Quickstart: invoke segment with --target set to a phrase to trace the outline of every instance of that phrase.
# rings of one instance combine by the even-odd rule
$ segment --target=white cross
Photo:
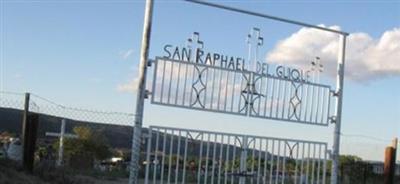
[[[253,27],[250,31],[250,32],[247,36],[246,41],[248,45],[248,57],[249,65],[250,65],[249,69],[255,71],[256,73],[257,67],[258,51],[259,47],[263,45],[263,37],[261,37],[260,29],[258,28]],[[256,45],[255,46],[253,49],[252,45]]]
[[[58,137],[59,137],[59,150],[58,155],[57,166],[62,166],[63,162],[64,142],[64,137],[69,138],[78,138],[78,136],[74,134],[65,134],[66,119],[62,119],[61,124],[61,129],[60,133],[50,132],[46,132],[45,136]]]
[[[204,42],[202,41],[200,41],[200,37],[198,32],[193,32],[192,37],[187,39],[189,40],[188,41],[187,46],[192,50],[191,59],[192,62],[195,62],[197,58],[196,59],[197,52],[198,50],[202,50],[204,46]]]

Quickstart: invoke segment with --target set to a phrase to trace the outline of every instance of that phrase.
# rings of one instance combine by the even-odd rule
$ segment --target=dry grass
[[[11,160],[1,159],[0,160],[0,183],[3,184],[46,184],[49,182],[42,181],[39,177],[30,175],[25,173],[19,165],[15,162]]]
[[[76,175],[66,172],[62,169],[56,169],[52,167],[37,166],[34,171],[34,175],[25,173],[18,163],[11,160],[0,159],[0,184],[125,184],[129,181],[126,179],[104,180],[88,176]]]

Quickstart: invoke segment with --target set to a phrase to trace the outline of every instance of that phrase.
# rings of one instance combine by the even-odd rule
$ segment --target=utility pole
[[[384,184],[394,184],[394,179],[396,167],[396,154],[398,142],[398,140],[399,139],[395,138],[392,143],[392,146],[390,146],[386,147],[385,152],[384,171]]]
[[[346,36],[347,35],[344,34],[340,35],[338,56],[337,77],[337,83],[336,90],[334,95],[336,98],[335,117],[333,121],[335,125],[334,130],[334,135],[332,155],[332,167],[331,180],[331,184],[337,184],[338,172],[339,159],[340,147],[341,122],[342,116],[343,91],[344,81],[344,74],[345,54],[346,40]]]
[[[140,167],[139,166],[140,149],[141,139],[141,133],[143,117],[144,107],[144,103],[146,92],[146,82],[147,66],[149,51],[151,31],[152,20],[153,4],[153,0],[146,0],[144,19],[141,48],[140,56],[139,75],[139,82],[137,88],[138,89],[137,94],[136,102],[135,125],[133,130],[132,147],[130,169],[129,184],[138,184],[138,175]]]

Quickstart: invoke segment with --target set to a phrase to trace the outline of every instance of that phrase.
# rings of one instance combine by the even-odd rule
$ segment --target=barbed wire
[[[25,93],[14,92],[10,91],[0,91],[0,94],[5,94],[18,95],[25,95]]]
[[[17,109],[23,109],[24,107],[24,93],[13,92],[7,91],[0,91],[0,107],[6,108]]]
[[[124,125],[133,126],[133,121],[136,114],[130,113],[118,112],[114,111],[110,111],[94,110],[82,108],[66,106],[58,103],[36,94],[30,93],[29,110],[36,113],[67,119],[83,122],[90,123],[98,123],[107,124]],[[4,91],[0,91],[0,107],[6,108],[10,108],[14,109],[23,110],[25,102],[24,103],[25,94],[23,93]]]
[[[112,111],[105,111],[95,110],[91,110],[80,108],[74,107],[70,107],[63,105],[57,103],[48,99],[35,94],[31,93],[31,96],[35,97],[42,100],[59,107],[62,108],[74,110],[87,112],[91,113],[95,113],[112,114],[118,114],[130,116],[134,116],[134,114],[132,113],[128,113]]]

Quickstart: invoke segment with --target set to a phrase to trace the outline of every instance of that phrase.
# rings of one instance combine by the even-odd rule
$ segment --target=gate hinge
[[[147,99],[148,99],[151,94],[152,96],[152,92],[146,89],[145,92],[144,98]]]
[[[329,150],[327,150],[327,154],[330,160],[331,159],[332,159],[333,154],[332,156],[332,150],[327,149]]]
[[[340,91],[337,91],[337,92],[333,90],[331,90],[332,95],[336,97],[338,97],[340,95]]]
[[[147,64],[148,68],[149,66],[150,68],[155,61],[154,59],[148,59]]]
[[[336,123],[336,116],[333,116],[329,117],[329,122],[333,124]]]

